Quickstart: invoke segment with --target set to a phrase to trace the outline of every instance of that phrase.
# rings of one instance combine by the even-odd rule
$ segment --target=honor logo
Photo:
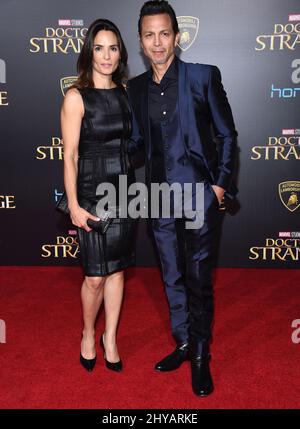
[[[294,328],[296,329],[292,332],[291,339],[294,344],[299,344],[300,342],[300,319],[296,319],[292,321],[291,327]]]
[[[271,98],[296,98],[300,90],[299,86],[298,88],[276,88],[272,82],[271,93]],[[296,84],[300,83],[300,59],[296,59],[294,60],[293,60],[291,65],[292,69],[294,69],[291,75],[291,81],[295,84]]]
[[[300,87],[278,88],[276,88],[272,83],[271,90],[271,98],[296,98],[300,89]],[[296,59],[292,61],[291,66],[294,69],[291,75],[291,79],[294,84],[299,84],[300,82],[300,59]]]
[[[298,88],[276,88],[273,83],[271,87],[271,98],[275,98],[277,94],[278,98],[295,98],[297,97],[297,93],[300,91],[300,87]]]

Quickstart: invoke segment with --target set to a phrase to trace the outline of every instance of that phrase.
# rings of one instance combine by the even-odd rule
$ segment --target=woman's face
[[[120,57],[120,51],[118,43],[117,36],[112,31],[100,30],[96,35],[94,40],[93,49],[93,67],[94,71],[102,75],[112,75],[117,68],[119,63]]]

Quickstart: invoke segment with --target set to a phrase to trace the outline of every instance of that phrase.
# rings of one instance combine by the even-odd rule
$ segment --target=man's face
[[[149,59],[152,64],[166,64],[170,58],[174,57],[174,51],[180,37],[179,33],[175,36],[172,26],[172,22],[170,16],[165,13],[162,14],[145,16],[142,20],[140,40],[144,53]]]

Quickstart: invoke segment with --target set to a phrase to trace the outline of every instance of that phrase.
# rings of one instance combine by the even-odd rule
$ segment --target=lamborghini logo
[[[281,200],[283,204],[289,211],[294,212],[300,205],[300,181],[287,181],[279,184],[279,195]]]
[[[197,36],[199,28],[199,19],[195,17],[189,16],[178,16],[177,19],[180,31],[181,36],[177,46],[179,46],[181,50],[185,51],[187,50],[191,47],[195,40]]]
[[[77,77],[75,76],[71,76],[69,77],[65,77],[60,79],[60,85],[63,96],[67,95],[66,94],[67,89],[77,80]]]

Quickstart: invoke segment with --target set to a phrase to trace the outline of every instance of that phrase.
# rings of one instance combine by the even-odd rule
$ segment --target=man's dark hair
[[[140,36],[141,34],[142,21],[145,16],[148,16],[160,14],[164,14],[164,13],[169,15],[172,23],[172,27],[175,35],[179,32],[179,29],[177,20],[176,15],[174,10],[168,2],[168,1],[164,0],[158,1],[160,0],[157,0],[153,1],[148,1],[142,6],[138,23],[138,31]]]

